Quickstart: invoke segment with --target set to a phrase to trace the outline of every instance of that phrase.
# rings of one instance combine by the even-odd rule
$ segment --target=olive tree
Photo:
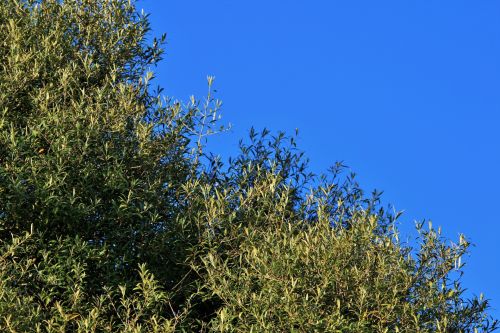
[[[161,60],[164,37],[147,41],[150,30],[148,16],[137,11],[133,0],[5,0],[0,3],[0,329],[7,332],[168,332],[180,331],[268,332],[492,332],[498,323],[487,315],[488,301],[482,297],[466,298],[460,282],[463,256],[470,245],[462,236],[456,244],[446,241],[438,229],[418,224],[416,241],[411,245],[400,241],[396,218],[381,208],[379,195],[365,196],[352,175],[344,175],[340,163],[325,176],[316,177],[308,171],[306,158],[296,147],[294,138],[251,130],[249,140],[242,141],[240,153],[224,163],[205,149],[206,137],[221,130],[217,118],[221,103],[211,95],[212,77],[207,98],[183,103],[164,97],[161,90],[151,88],[154,66]]]

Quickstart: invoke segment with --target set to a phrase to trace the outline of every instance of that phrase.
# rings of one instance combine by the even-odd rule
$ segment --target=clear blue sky
[[[232,132],[214,140],[212,147],[224,156],[235,153],[239,139],[246,136],[251,126],[292,132],[296,128],[300,128],[299,143],[310,159],[312,170],[318,174],[338,160],[342,160],[358,174],[361,185],[366,190],[379,189],[384,191],[384,201],[406,212],[402,219],[403,230],[409,231],[415,220],[432,219],[434,226],[441,225],[446,236],[454,240],[463,232],[475,245],[468,260],[463,282],[472,294],[484,293],[492,302],[494,316],[500,317],[500,145],[500,2],[492,0],[394,0],[390,1],[344,0],[277,1],[271,0],[236,1],[176,0],[172,1],[142,0],[137,4],[151,14],[154,35],[166,32],[168,43],[164,60],[157,69],[158,83],[164,87],[166,94],[186,101],[191,94],[201,97],[206,93],[206,75],[214,75],[219,98],[223,100],[224,120],[233,124]]]

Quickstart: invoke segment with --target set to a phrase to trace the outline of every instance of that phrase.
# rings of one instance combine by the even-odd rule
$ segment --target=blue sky
[[[292,132],[299,127],[299,144],[311,161],[311,170],[320,174],[336,161],[343,160],[357,174],[362,188],[384,190],[384,201],[406,212],[401,220],[403,230],[410,233],[414,220],[432,219],[434,226],[441,225],[446,236],[454,240],[463,232],[475,245],[467,262],[464,284],[473,294],[483,293],[492,300],[493,315],[500,318],[500,216],[497,212],[500,205],[500,2],[492,0],[465,1],[461,0],[395,0],[391,1],[345,0],[276,1],[272,0],[234,1],[142,0],[137,5],[151,14],[154,35],[167,34],[166,56],[157,69],[157,83],[164,87],[166,94],[187,101],[191,94],[202,98],[206,92],[206,75],[214,75],[218,97],[224,102],[223,111],[225,121],[233,125],[232,131],[214,139],[210,147],[225,157],[236,152],[239,139],[247,136],[250,126]]]

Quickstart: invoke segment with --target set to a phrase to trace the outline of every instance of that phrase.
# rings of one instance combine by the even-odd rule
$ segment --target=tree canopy
[[[206,137],[221,131],[218,115],[221,103],[212,96],[212,77],[206,98],[185,103],[164,97],[161,89],[152,89],[153,67],[161,60],[165,36],[149,41],[150,26],[147,15],[137,11],[133,0],[5,0],[0,3],[0,327],[3,332],[329,332],[491,332],[497,328],[497,321],[487,315],[488,301],[482,297],[466,297],[460,281],[463,264],[461,259],[470,246],[462,235],[456,244],[448,241],[430,224],[418,223],[414,242],[401,242],[395,215],[382,208],[377,192],[368,197],[339,162],[324,177],[310,174],[304,154],[296,147],[294,137],[251,129],[250,138],[241,142],[240,153],[224,163],[205,149]]]

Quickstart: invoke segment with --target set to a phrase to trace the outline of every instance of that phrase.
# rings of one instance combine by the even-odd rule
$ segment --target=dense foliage
[[[121,0],[1,0],[0,5],[0,331],[5,332],[163,332],[186,331],[265,332],[492,332],[498,324],[487,316],[488,302],[482,298],[466,298],[460,283],[461,259],[470,245],[462,236],[457,244],[449,243],[431,226],[417,225],[418,236],[412,246],[399,240],[394,216],[383,212],[376,196],[366,198],[351,175],[344,175],[339,164],[326,176],[318,178],[308,173],[306,162],[291,137],[252,131],[248,143],[241,142],[241,153],[225,165],[205,151],[205,137],[220,130],[217,120],[220,103],[209,94],[205,100],[183,104],[162,97],[161,90],[152,92],[150,70],[161,58],[163,37],[148,45],[145,38],[150,29],[147,16],[137,12],[133,2]]]

